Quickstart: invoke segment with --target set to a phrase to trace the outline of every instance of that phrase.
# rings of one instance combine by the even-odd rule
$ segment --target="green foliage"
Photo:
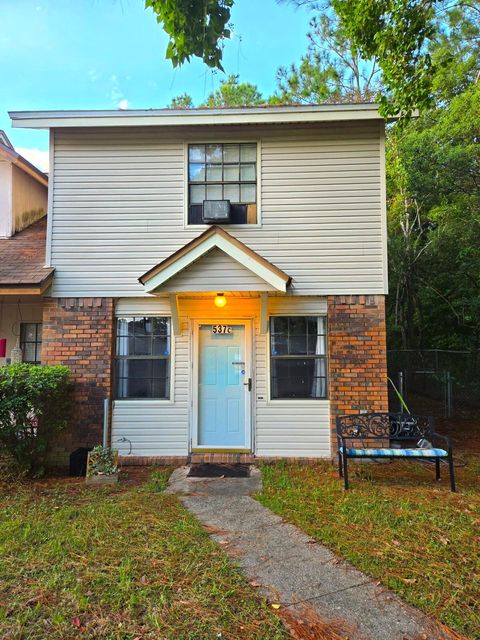
[[[174,469],[173,467],[166,466],[162,467],[154,468],[151,473],[148,482],[143,486],[143,490],[149,491],[153,493],[161,493],[167,488],[169,479]]]
[[[378,78],[378,67],[376,59],[364,60],[357,54],[352,42],[346,34],[335,13],[329,12],[314,17],[310,23],[311,31],[307,34],[310,42],[307,54],[302,57],[298,65],[293,64],[288,68],[281,67],[277,73],[278,93],[279,101],[285,103],[364,102],[372,101],[380,89]]]
[[[256,85],[246,82],[240,82],[238,75],[231,74],[220,82],[220,87],[209,95],[205,102],[201,103],[199,107],[223,108],[227,107],[254,106],[266,103]],[[174,98],[170,104],[170,108],[194,108],[193,98],[185,93]]]
[[[390,136],[387,152],[389,223],[390,296],[388,314],[391,346],[470,349],[480,349],[480,147],[479,143],[480,85],[474,84],[443,107],[431,112],[402,130],[394,129]]]
[[[437,104],[448,104],[452,98],[460,94],[477,81],[480,65],[480,5],[475,9],[461,2],[460,5],[442,14],[442,20],[438,21],[437,36],[431,47],[432,61],[436,68],[436,72],[432,79],[432,85],[434,97]]]
[[[186,93],[183,93],[178,96],[174,97],[171,101],[169,108],[176,109],[188,109],[194,106],[192,97]]]
[[[331,0],[331,5],[338,17],[347,37],[352,41],[355,51],[366,59],[376,57],[382,72],[382,77],[388,96],[382,95],[379,101],[384,115],[400,113],[409,116],[417,108],[423,109],[431,105],[432,93],[432,77],[434,68],[429,50],[429,45],[435,33],[434,12],[435,0]]]
[[[152,9],[170,39],[167,47],[166,58],[171,60],[174,67],[189,61],[192,56],[200,57],[209,67],[222,69],[222,49],[220,44],[223,39],[230,37],[230,31],[227,25],[234,0],[181,0],[145,0],[145,7]]]
[[[40,475],[44,470],[44,465],[52,439],[56,434],[67,426],[70,406],[70,373],[68,368],[63,366],[47,366],[43,367],[27,364],[15,364],[0,368],[0,446],[6,454],[11,456],[24,471],[31,475]]]
[[[209,95],[206,101],[200,106],[215,107],[220,107],[253,106],[263,104],[262,96],[255,85],[247,82],[239,82],[239,75],[231,75],[221,81],[219,89]]]
[[[87,477],[91,477],[97,475],[112,475],[118,473],[118,468],[117,464],[118,460],[118,451],[98,445],[89,452],[88,457]]]
[[[457,47],[462,47],[468,38],[478,38],[478,31],[471,31],[472,25],[480,16],[479,4],[460,0],[453,4],[447,0],[327,0],[320,2],[313,0],[286,0],[298,5],[311,6],[318,14],[313,23],[312,39],[318,36],[319,40],[297,66],[279,70],[280,95],[272,98],[274,104],[286,100],[300,102],[333,100],[337,92],[343,98],[349,95],[358,100],[359,91],[371,98],[373,91],[368,90],[368,79],[374,60],[382,72],[382,91],[378,98],[383,115],[401,114],[407,120],[416,109],[427,110],[442,96],[446,85],[460,89],[450,66],[451,52],[449,46],[457,37]],[[175,66],[189,60],[192,55],[200,57],[209,67],[222,69],[222,41],[231,35],[227,26],[234,0],[206,0],[201,3],[194,0],[146,0],[146,7],[152,8],[170,39],[166,54]],[[463,60],[464,71],[475,75],[476,69],[468,55]],[[328,57],[339,52],[340,65]],[[442,78],[442,69],[450,68]],[[359,87],[357,80],[362,76],[363,80]],[[470,19],[465,21],[464,17],[468,12]]]

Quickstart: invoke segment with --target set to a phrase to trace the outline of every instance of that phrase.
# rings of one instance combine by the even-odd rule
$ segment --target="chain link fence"
[[[475,352],[444,350],[392,350],[387,352],[389,377],[393,384],[390,384],[390,406],[392,410],[399,410],[400,402],[393,388],[395,385],[403,397],[411,413],[427,413],[436,417],[459,417],[466,418],[478,415],[480,408],[480,352]]]

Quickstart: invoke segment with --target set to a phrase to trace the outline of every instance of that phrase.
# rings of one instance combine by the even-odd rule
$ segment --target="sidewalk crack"
[[[371,580],[369,579],[362,582],[356,584],[341,588],[308,598],[301,600],[291,602],[283,605],[286,607],[290,607],[298,605],[316,600],[339,593],[365,585],[371,584]]]

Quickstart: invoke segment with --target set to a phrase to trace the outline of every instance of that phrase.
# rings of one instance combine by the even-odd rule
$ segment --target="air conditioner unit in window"
[[[229,224],[231,220],[230,201],[228,200],[203,200],[202,222],[209,224]]]

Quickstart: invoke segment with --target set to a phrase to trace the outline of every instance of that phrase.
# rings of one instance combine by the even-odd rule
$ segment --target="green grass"
[[[59,480],[0,486],[0,637],[12,640],[99,638],[103,640],[194,639],[280,639],[288,637],[281,623],[217,545],[212,542],[200,525],[182,506],[176,497],[162,494],[169,472],[156,470],[147,483],[137,487],[90,488],[79,482]]]
[[[260,502],[299,527],[360,569],[379,580],[407,601],[439,619],[445,624],[473,639],[480,638],[480,500],[479,485],[480,463],[478,458],[467,458],[467,466],[458,470],[459,493],[453,494],[449,491],[446,470],[441,485],[434,481],[434,469],[403,461],[387,464],[351,465],[351,490],[344,492],[335,467],[328,463],[313,466],[281,463],[262,466],[264,489],[257,498]]]

